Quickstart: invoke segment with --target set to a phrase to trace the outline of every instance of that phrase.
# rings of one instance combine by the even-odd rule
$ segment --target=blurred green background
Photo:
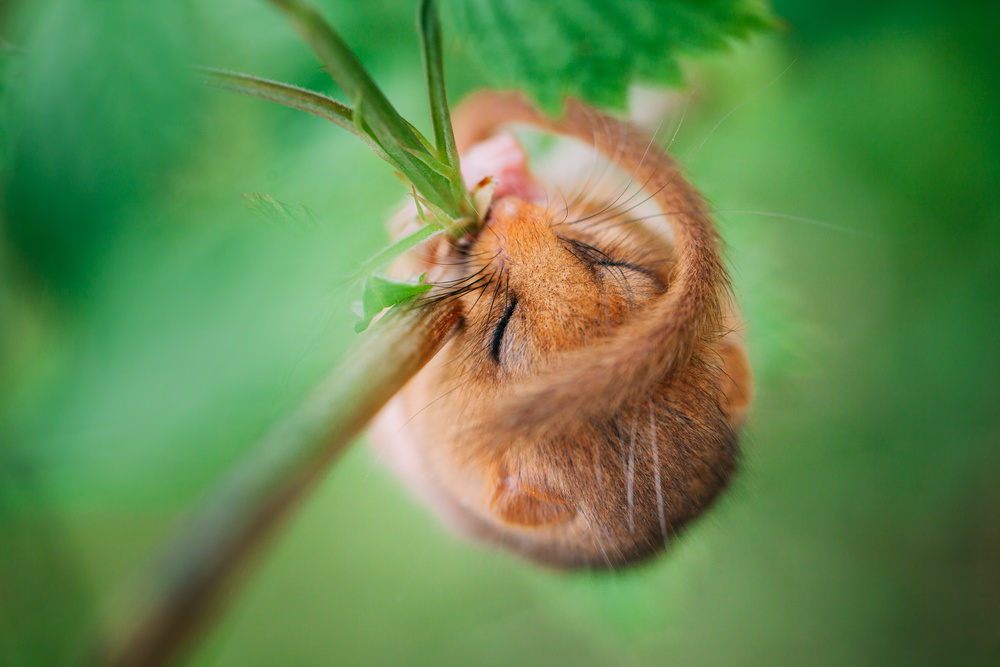
[[[1000,664],[1000,317],[999,10],[993,2],[774,0],[786,30],[689,65],[695,93],[673,149],[719,212],[758,379],[758,396],[745,440],[742,471],[729,494],[677,542],[670,556],[621,574],[557,574],[460,542],[447,533],[358,442],[273,544],[189,662],[196,665],[350,664],[881,665]],[[0,605],[0,665],[54,665],[75,660],[88,633],[105,624],[114,597],[225,470],[353,342],[351,272],[383,242],[382,222],[406,193],[389,169],[347,133],[306,114],[187,85],[183,64],[197,61],[333,92],[326,75],[280,17],[262,3],[236,0],[138,2],[35,0],[0,5],[0,36],[31,50],[24,58],[0,58]],[[318,1],[406,117],[428,128],[412,0]],[[274,224],[246,210],[244,193],[259,192],[315,210],[319,223]],[[446,63],[453,101],[484,80],[454,56]]]

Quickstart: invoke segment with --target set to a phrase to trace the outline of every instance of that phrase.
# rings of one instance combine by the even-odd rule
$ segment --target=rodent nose
[[[509,196],[494,201],[486,228],[480,236],[480,250],[491,256],[495,250],[500,261],[511,260],[519,264],[531,265],[542,261],[549,256],[546,251],[555,244],[556,238],[550,230],[546,209],[513,196]]]
[[[502,235],[506,233],[516,232],[523,228],[537,225],[542,217],[542,210],[536,205],[526,202],[518,197],[508,196],[495,201],[492,206],[492,213],[487,224],[492,231]]]
[[[492,247],[505,259],[524,260],[529,255],[538,251],[542,243],[543,211],[537,206],[514,196],[509,196],[494,201],[491,213],[487,222],[487,228],[481,236],[487,248]]]
[[[495,232],[500,233],[516,225],[519,221],[521,217],[521,208],[525,203],[510,197],[506,197],[494,202],[492,209],[492,214],[488,222],[489,227]]]

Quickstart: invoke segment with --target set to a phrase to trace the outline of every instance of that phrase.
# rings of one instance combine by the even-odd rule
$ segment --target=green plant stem
[[[419,10],[418,23],[429,95],[436,146],[439,159],[451,168],[448,177],[452,189],[452,193],[464,206],[462,213],[467,216],[472,215],[472,207],[467,194],[459,167],[460,161],[456,142],[451,122],[445,86],[441,42],[441,31],[435,4],[433,0],[423,0]]]
[[[443,225],[434,222],[430,222],[411,234],[384,248],[362,265],[362,272],[369,272],[374,271],[384,266],[397,257],[437,234],[447,230]]]
[[[366,134],[357,128],[353,121],[353,109],[333,99],[318,93],[284,83],[260,78],[251,75],[203,67],[197,67],[202,82],[209,86],[273,102],[310,113],[330,121],[358,137],[383,159],[392,163],[392,159]]]
[[[231,471],[170,544],[157,564],[143,578],[134,600],[92,656],[95,664],[147,667],[164,664],[174,659],[221,606],[239,576],[245,576],[251,555],[260,551],[261,542],[273,533],[337,455],[348,445],[386,402],[438,351],[457,318],[453,303],[432,301],[415,305],[405,305],[389,312],[363,341],[309,396],[257,443]]]
[[[313,7],[299,0],[268,0],[287,15],[296,31],[301,35],[337,83],[355,104],[355,123],[362,132],[370,129],[372,137],[393,160],[401,172],[410,180],[420,193],[450,217],[457,220],[463,216],[462,199],[457,199],[452,191],[452,184],[446,176],[450,167],[442,163],[433,168],[429,167],[426,159],[417,159],[413,154],[426,154],[426,158],[439,162],[438,157],[427,153],[427,142],[400,116],[341,38]]]

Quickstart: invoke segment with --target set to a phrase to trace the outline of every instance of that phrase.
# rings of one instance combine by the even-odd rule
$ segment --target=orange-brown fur
[[[672,534],[706,508],[726,485],[735,465],[738,436],[751,395],[750,369],[735,330],[737,323],[714,227],[704,212],[705,204],[671,159],[637,129],[571,100],[560,121],[550,121],[517,95],[488,93],[473,97],[455,113],[456,138],[463,153],[510,123],[522,123],[588,143],[634,180],[669,223],[670,235],[641,223],[627,203],[591,201],[561,203],[553,192],[547,202],[528,202],[512,194],[494,201],[484,229],[462,245],[442,239],[408,260],[414,270],[428,269],[441,286],[436,296],[460,300],[463,318],[447,345],[382,413],[375,443],[411,483],[452,526],[483,541],[506,546],[536,560],[560,567],[614,567],[639,560],[663,549]]]

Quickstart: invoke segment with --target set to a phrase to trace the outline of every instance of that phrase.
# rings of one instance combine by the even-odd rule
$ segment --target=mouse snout
[[[517,197],[507,196],[494,202],[484,230],[480,235],[480,242],[514,260],[518,256],[533,252],[543,245],[547,236],[551,236],[544,209],[534,204],[529,203]]]

